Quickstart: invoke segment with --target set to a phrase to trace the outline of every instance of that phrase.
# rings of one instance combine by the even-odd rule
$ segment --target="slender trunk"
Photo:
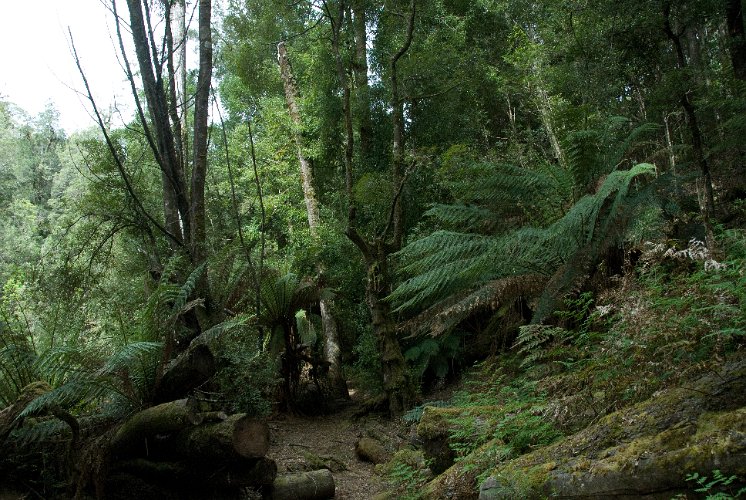
[[[309,225],[312,234],[316,233],[320,223],[318,203],[313,185],[313,175],[310,163],[306,157],[304,151],[301,131],[302,127],[302,122],[299,107],[297,102],[298,98],[297,86],[292,71],[284,42],[278,43],[278,60],[284,87],[286,102],[295,129],[293,134],[300,166],[300,170],[304,199],[306,206]]]
[[[708,248],[711,253],[715,251],[714,236],[712,225],[712,218],[714,214],[714,198],[711,172],[706,158],[703,139],[697,118],[696,110],[691,95],[690,80],[683,71],[687,66],[681,41],[681,35],[674,33],[671,25],[670,14],[670,2],[666,1],[663,5],[664,31],[674,47],[677,59],[677,66],[682,71],[685,87],[681,94],[679,101],[685,113],[687,123],[690,131],[695,161],[699,167],[702,175],[704,185],[703,189],[704,193],[702,205],[702,212]]]
[[[177,92],[178,104],[180,111],[179,115],[180,119],[181,142],[183,150],[183,168],[186,169],[186,160],[189,156],[188,131],[187,123],[188,112],[186,88],[187,84],[187,40],[186,11],[186,0],[176,0],[174,7],[174,16],[176,23],[176,31],[175,38],[177,53],[176,65],[177,81]]]
[[[391,75],[391,99],[393,134],[392,161],[392,180],[395,187],[400,186],[404,176],[404,128],[403,101],[400,95],[398,80],[398,70],[397,65],[399,60],[409,49],[412,43],[416,10],[416,2],[412,0],[410,4],[410,14],[407,27],[407,32],[405,41],[401,48],[393,56],[390,63]],[[394,203],[394,210],[393,223],[394,229],[393,238],[395,251],[401,248],[403,237],[403,208],[402,197],[398,196]]]
[[[355,59],[353,67],[355,77],[356,99],[356,110],[359,120],[360,155],[364,164],[368,163],[372,154],[372,140],[373,130],[370,109],[370,92],[368,78],[367,47],[365,0],[356,0],[352,3],[355,50]]]
[[[172,233],[178,235],[183,233],[186,237],[190,237],[189,224],[189,201],[187,196],[184,172],[180,167],[174,141],[173,133],[170,127],[166,95],[161,74],[156,72],[151,57],[151,40],[145,25],[141,0],[127,0],[130,17],[130,26],[144,91],[151,120],[152,120],[157,151],[156,159],[162,171],[164,195],[164,211],[169,229],[183,224],[184,231]],[[175,220],[174,204],[177,210],[179,220]]]
[[[190,207],[191,241],[190,250],[194,267],[201,265],[207,260],[205,188],[207,169],[208,127],[209,95],[211,86],[213,53],[211,33],[211,0],[200,0],[198,16],[199,56],[199,67],[195,102],[193,140],[193,155],[190,198]],[[207,272],[203,272],[196,286],[197,293],[205,299],[204,307],[196,310],[198,320],[202,329],[208,328],[218,319],[211,316],[216,312],[211,301]]]
[[[676,175],[676,158],[670,131],[670,122],[671,114],[664,114],[664,118],[665,134],[666,144],[669,157],[669,161],[671,170],[675,179]]]
[[[313,238],[318,238],[318,229],[320,225],[320,216],[318,203],[313,185],[313,172],[310,164],[303,151],[303,142],[301,133],[302,123],[300,112],[297,101],[298,97],[297,88],[285,45],[282,41],[278,46],[278,61],[284,86],[286,101],[294,128],[294,136],[300,168],[301,177],[310,233]],[[329,376],[334,394],[345,398],[349,397],[346,383],[342,371],[341,350],[337,325],[332,312],[332,300],[322,297],[319,302],[325,341],[324,350],[325,361],[330,362]],[[323,283],[324,268],[321,262],[317,262],[317,271]]]
[[[742,0],[725,0],[727,28],[729,37],[729,48],[734,75],[738,80],[746,81],[746,34],[744,31]]]

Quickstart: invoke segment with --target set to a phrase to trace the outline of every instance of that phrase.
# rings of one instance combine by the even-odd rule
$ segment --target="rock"
[[[726,364],[720,373],[714,373],[684,387],[662,391],[646,401],[608,415],[595,424],[556,443],[506,462],[495,461],[495,467],[478,492],[481,499],[538,498],[549,496],[595,498],[618,497],[636,498],[646,495],[661,495],[664,499],[693,486],[685,481],[686,474],[696,472],[709,477],[716,468],[726,475],[746,476],[746,359]],[[470,498],[476,494],[476,474],[464,468],[460,462],[429,483],[423,495],[427,498]],[[491,460],[488,454],[500,444],[492,442],[482,447],[464,461]]]
[[[355,451],[358,457],[362,460],[376,464],[380,464],[388,462],[392,456],[378,440],[368,437],[363,437],[355,444]]]
[[[436,474],[440,474],[453,465],[456,455],[450,445],[451,441],[451,436],[456,427],[453,423],[454,420],[463,417],[472,419],[475,435],[486,433],[490,430],[490,424],[480,417],[473,417],[473,415],[486,415],[499,413],[499,408],[488,406],[483,406],[468,408],[426,406],[417,428],[417,433],[424,453],[430,464],[431,470]]]
[[[480,485],[479,496],[479,500],[493,500],[499,498],[499,495],[501,486],[498,480],[493,477],[489,477]]]
[[[527,475],[523,466],[534,458],[530,455],[501,467],[480,489],[480,499],[514,498],[516,494],[527,497],[550,495],[564,497],[589,497],[594,498],[617,497],[632,497],[664,492],[670,497],[674,492],[686,489],[685,479],[686,473],[697,472],[708,476],[715,468],[727,475],[743,476],[746,472],[746,407],[736,410],[713,414],[703,414],[696,424],[684,424],[652,436],[645,436],[604,450],[598,458],[591,460],[585,457],[562,457],[556,462],[548,462],[533,466]],[[517,480],[516,474],[531,478],[529,482]]]

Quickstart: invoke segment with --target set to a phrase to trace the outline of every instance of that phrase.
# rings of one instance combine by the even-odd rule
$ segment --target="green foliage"
[[[457,334],[449,334],[434,338],[426,338],[418,341],[404,352],[405,360],[411,363],[414,371],[417,377],[422,377],[427,369],[432,370],[436,377],[443,379],[452,369],[453,363],[456,363],[458,358],[463,351],[461,336]]]
[[[358,338],[353,350],[356,357],[355,361],[352,367],[352,376],[355,382],[356,387],[371,395],[376,395],[383,394],[383,389],[381,367],[376,337],[373,333],[372,328],[368,327],[363,332]]]
[[[396,497],[408,500],[415,500],[423,498],[422,491],[422,487],[431,479],[431,475],[428,470],[423,456],[421,452],[405,448],[396,452],[394,456],[388,463],[378,466],[396,493]]]
[[[231,330],[220,336],[213,345],[216,351],[219,369],[215,376],[215,381],[225,399],[225,409],[230,412],[243,412],[260,417],[265,417],[271,412],[277,388],[281,381],[277,358],[267,351],[260,351],[257,332],[245,327]]]
[[[702,476],[696,472],[686,475],[686,481],[694,483],[699,487],[695,489],[695,492],[703,494],[707,500],[724,500],[738,498],[746,495],[746,487],[743,487],[736,491],[733,487],[741,482],[737,476],[733,475],[727,477],[719,470],[713,470],[711,479],[706,476]],[[680,497],[685,499],[685,496]]]

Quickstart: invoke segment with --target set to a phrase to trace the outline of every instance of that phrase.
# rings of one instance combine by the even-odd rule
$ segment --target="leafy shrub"
[[[230,412],[243,412],[256,416],[266,416],[271,412],[277,385],[281,382],[276,358],[269,351],[259,351],[257,334],[248,334],[245,329],[237,329],[228,333],[223,339],[219,346],[220,358],[220,367],[215,377],[216,382],[222,395],[225,399],[225,405]]]
[[[364,388],[371,395],[383,394],[381,366],[375,336],[370,327],[365,329],[358,339],[353,351],[356,356],[356,359],[352,367],[351,374],[357,387]]]
[[[706,495],[706,500],[725,500],[739,498],[746,495],[746,487],[742,487],[736,491],[734,486],[741,482],[737,476],[733,475],[727,477],[719,470],[714,470],[712,479],[695,472],[687,475],[686,481],[695,483],[698,487],[693,491]],[[686,496],[679,495],[677,498],[686,498]]]

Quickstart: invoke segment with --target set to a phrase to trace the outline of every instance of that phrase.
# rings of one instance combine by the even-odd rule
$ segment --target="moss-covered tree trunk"
[[[369,310],[382,368],[383,384],[391,414],[400,414],[412,401],[413,389],[397,336],[396,324],[392,316],[389,305],[385,299],[392,289],[388,266],[388,256],[401,249],[404,232],[404,216],[402,196],[406,175],[404,164],[404,148],[405,136],[403,100],[400,91],[397,63],[410,48],[413,38],[416,10],[415,0],[411,0],[405,41],[390,60],[391,105],[392,111],[392,159],[391,178],[396,191],[393,195],[387,221],[379,234],[367,240],[358,231],[356,225],[351,160],[345,163],[347,196],[349,204],[347,236],[358,248],[365,259],[367,270],[366,300]],[[348,153],[353,143],[349,92],[345,92],[344,106]],[[341,70],[341,58],[339,54],[339,28],[336,29],[334,43],[341,83],[346,84],[345,72]],[[356,14],[358,23],[364,12],[361,5],[356,5]],[[355,28],[357,39],[364,39],[358,24]],[[357,60],[360,65],[362,47],[358,46]],[[350,159],[351,154],[345,156]],[[362,84],[367,85],[367,80]]]
[[[388,401],[389,409],[392,414],[400,414],[409,406],[413,397],[413,392],[408,370],[398,341],[396,324],[393,320],[389,304],[384,300],[391,291],[391,282],[388,271],[387,260],[388,254],[379,242],[375,252],[367,262],[368,276],[366,287],[366,301],[370,312],[373,330],[375,336],[382,369],[383,385]]]

